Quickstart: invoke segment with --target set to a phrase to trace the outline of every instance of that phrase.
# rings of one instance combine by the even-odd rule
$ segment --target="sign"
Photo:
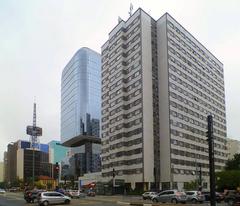
[[[33,126],[27,126],[27,131],[26,131],[28,135],[35,136],[42,136],[42,128]]]

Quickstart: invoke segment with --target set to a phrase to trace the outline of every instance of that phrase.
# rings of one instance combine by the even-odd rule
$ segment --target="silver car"
[[[62,194],[58,192],[43,192],[39,194],[38,201],[39,205],[48,206],[46,205],[53,204],[62,204],[62,203],[66,204],[70,204],[71,200],[71,198]]]
[[[183,192],[181,192],[177,190],[168,190],[161,192],[156,196],[155,195],[152,199],[153,202],[161,202],[163,203],[168,202],[175,203],[175,204],[180,202],[181,203],[186,203],[187,199],[187,197],[185,193]]]
[[[199,191],[187,191],[185,192],[187,196],[187,200],[188,202],[197,203],[197,202],[202,203],[205,201],[205,196]]]

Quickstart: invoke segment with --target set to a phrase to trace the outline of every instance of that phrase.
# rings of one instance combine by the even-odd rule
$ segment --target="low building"
[[[0,162],[0,182],[3,182],[4,180],[4,163],[2,162]]]
[[[44,187],[42,188],[48,190],[56,188],[57,184],[57,181],[55,179],[48,176],[46,176],[40,175],[38,178],[37,184],[41,185]]]
[[[49,158],[48,153],[47,153],[40,151],[29,149],[18,149],[17,154],[17,177],[24,180],[24,182],[31,182],[33,175],[33,167],[34,169],[34,178],[44,175],[43,176],[53,177],[52,170],[53,172],[52,164],[49,163]],[[33,161],[33,157],[34,159],[34,164]]]
[[[227,138],[227,147],[228,155],[228,159],[233,159],[235,154],[236,154],[240,153],[240,141],[235,139]]]
[[[50,163],[55,164],[56,162],[60,163],[66,156],[67,158],[68,151],[70,150],[69,148],[62,145],[60,141],[52,140],[52,141],[48,143],[49,147],[49,159]]]

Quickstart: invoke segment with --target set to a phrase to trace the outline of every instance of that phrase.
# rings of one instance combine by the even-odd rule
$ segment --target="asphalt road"
[[[152,202],[147,200],[142,200],[141,196],[132,197],[122,196],[98,196],[94,197],[88,197],[80,199],[72,199],[70,206],[78,206],[82,205],[89,206],[111,206],[126,205],[126,203],[137,203],[137,205],[141,205],[138,203],[142,203],[146,204],[151,205]],[[38,206],[38,204],[36,203],[27,204],[23,198],[23,193],[9,193],[9,192],[4,195],[0,195],[0,206]],[[206,202],[202,204],[186,204],[186,206],[210,206],[210,202]],[[216,206],[228,206],[224,203],[217,203]],[[163,206],[169,206],[169,204],[160,204]],[[175,206],[172,203],[171,206]],[[183,204],[178,204],[179,206]]]
[[[32,204],[26,203],[26,202],[21,194],[11,193],[7,193],[4,195],[0,195],[0,206],[38,206],[38,204],[36,203],[30,203]],[[86,198],[82,199],[72,199],[70,206],[77,206],[81,205],[90,206],[118,206],[118,204],[117,203],[101,200],[96,200],[93,198]]]

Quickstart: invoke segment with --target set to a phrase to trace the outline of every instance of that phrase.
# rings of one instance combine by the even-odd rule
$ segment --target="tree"
[[[225,189],[235,189],[240,186],[240,170],[227,170],[229,171],[225,171],[217,172],[216,175],[216,185],[219,191],[223,191]]]
[[[37,182],[35,182],[35,186],[39,189],[46,189],[46,186],[42,183],[39,181]]]
[[[7,182],[0,182],[0,188],[7,188]]]
[[[49,190],[53,188],[53,184],[49,182],[47,184],[47,189]]]
[[[196,190],[197,187],[198,189],[198,181],[197,180],[193,180],[195,181],[187,182],[184,184],[184,189],[187,190]]]
[[[233,159],[231,159],[227,160],[225,170],[240,170],[240,154],[235,154]]]

